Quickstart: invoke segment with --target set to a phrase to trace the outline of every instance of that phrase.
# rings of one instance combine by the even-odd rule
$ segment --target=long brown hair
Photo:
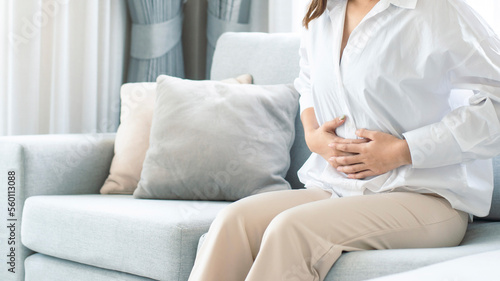
[[[324,12],[326,8],[327,4],[327,0],[312,0],[310,4],[307,12],[302,22],[305,27],[308,28],[308,24],[314,19],[315,19],[321,16]]]

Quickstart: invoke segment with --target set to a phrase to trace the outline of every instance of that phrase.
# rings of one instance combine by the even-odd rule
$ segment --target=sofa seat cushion
[[[68,195],[66,196],[36,196],[28,198],[25,203],[22,224],[22,241],[25,246],[37,252],[59,258],[112,270],[120,271],[157,280],[186,280],[194,263],[197,244],[201,235],[206,232],[218,212],[230,202],[182,201],[133,199],[132,195]]]
[[[500,222],[476,222],[469,225],[467,232],[460,246],[452,247],[429,249],[399,249],[368,251],[361,251],[344,253],[337,261],[325,279],[325,281],[342,280],[347,280],[351,281],[358,280],[365,280],[378,277],[407,271],[437,263],[475,254],[495,250],[500,250]]]
[[[25,281],[90,281],[88,280],[97,281],[154,281],[151,279],[129,274],[122,272],[99,268],[53,257],[37,253],[30,256],[25,260]]]
[[[500,260],[500,250],[490,251],[463,257],[440,263],[435,264],[414,270],[388,276],[372,279],[369,281],[398,281],[402,280],[409,281],[418,281],[422,280],[431,281],[454,280],[466,280],[497,281],[499,280],[498,263]]]

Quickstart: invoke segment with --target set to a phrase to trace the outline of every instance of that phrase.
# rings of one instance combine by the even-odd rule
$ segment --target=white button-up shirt
[[[486,216],[490,209],[493,187],[493,172],[490,158],[500,153],[500,40],[476,13],[461,0],[380,0],[352,33],[340,62],[340,53],[347,0],[329,0],[325,14],[310,23],[309,29],[304,31],[300,50],[301,73],[294,83],[301,95],[301,110],[314,106],[319,125],[345,114],[347,118],[346,123],[335,131],[342,138],[356,138],[355,131],[360,128],[385,132],[407,140],[413,163],[381,175],[360,180],[349,179],[332,167],[320,156],[314,152],[299,172],[299,179],[308,187],[320,187],[332,191],[332,196],[349,196],[391,191],[409,191],[423,193],[436,193],[446,198],[454,208],[479,216]],[[475,91],[467,105],[454,109],[450,108],[449,98],[451,89],[465,89]]]

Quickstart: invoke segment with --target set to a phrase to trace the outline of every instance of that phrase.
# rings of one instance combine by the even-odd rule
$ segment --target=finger
[[[340,126],[343,125],[346,119],[346,117],[344,114],[343,116],[333,119],[335,120],[325,122],[323,125],[326,131],[333,131]]]
[[[356,173],[352,174],[348,174],[348,178],[353,179],[363,179],[368,177],[373,176],[376,174],[370,170],[366,170]]]
[[[333,167],[336,168],[340,166],[340,165],[337,161],[338,157],[334,157],[336,156],[332,157],[331,156],[328,160],[327,158],[327,162]]]
[[[335,143],[332,144],[334,145],[330,146],[335,149],[343,152],[354,153],[361,153],[365,144],[364,143],[358,144],[345,144],[339,143],[341,144]]]
[[[340,151],[336,150],[333,150],[333,151],[332,157],[336,157],[351,156],[356,154],[345,152]]]
[[[336,157],[336,163],[340,166],[346,166],[358,164],[362,163],[362,157],[358,154],[354,155]]]
[[[354,144],[365,143],[371,141],[369,140],[364,138],[358,139],[347,139],[339,137],[335,137],[333,141],[333,143],[337,143]]]
[[[339,166],[336,161],[336,157],[332,157],[327,160],[330,165],[336,169]]]
[[[359,129],[356,131],[356,135],[363,138],[373,140],[378,132],[377,131],[373,131],[365,129]]]
[[[359,164],[344,166],[338,166],[337,169],[340,172],[342,172],[346,174],[354,174],[365,171],[367,170],[367,166],[365,164],[361,163]]]

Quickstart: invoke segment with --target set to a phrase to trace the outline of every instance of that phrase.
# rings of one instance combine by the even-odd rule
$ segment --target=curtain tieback
[[[210,13],[208,13],[207,18],[208,23],[207,24],[207,37],[208,43],[212,46],[216,46],[217,39],[225,32],[245,32],[250,31],[250,24],[244,24],[225,21],[218,18]]]
[[[132,24],[131,47],[131,56],[137,59],[151,59],[160,57],[169,52],[172,48],[178,44],[181,39],[182,33],[182,23],[183,15],[179,14],[173,18],[164,22],[156,24]]]

